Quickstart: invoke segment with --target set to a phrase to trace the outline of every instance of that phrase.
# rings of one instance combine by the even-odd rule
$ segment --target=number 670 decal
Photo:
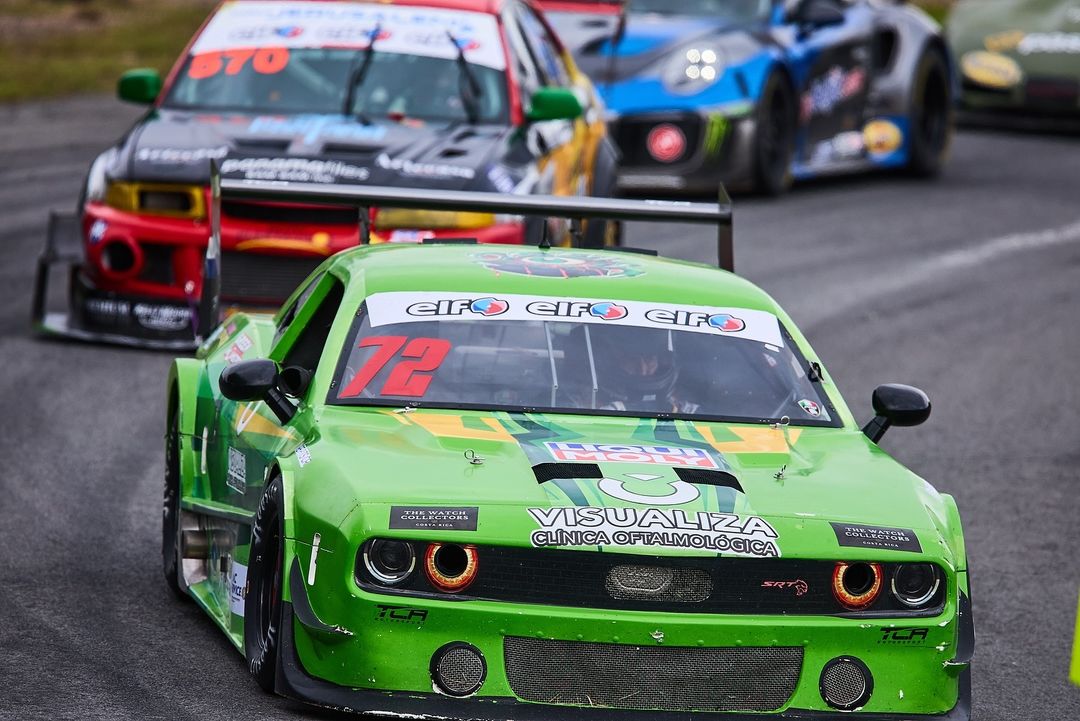
[[[378,395],[387,396],[422,397],[426,392],[433,378],[431,373],[439,367],[452,347],[450,341],[438,338],[417,338],[410,340],[404,336],[374,336],[360,339],[359,348],[376,348],[368,360],[356,373],[339,394],[339,399],[358,397],[394,356],[400,354],[400,359],[392,367]]]

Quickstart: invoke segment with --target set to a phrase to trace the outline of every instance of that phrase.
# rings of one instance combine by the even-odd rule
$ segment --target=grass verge
[[[89,92],[112,91],[120,74],[131,67],[153,67],[165,72],[215,4],[214,0],[194,0],[155,2],[148,0],[57,0],[28,3],[21,0],[0,0],[0,103]]]

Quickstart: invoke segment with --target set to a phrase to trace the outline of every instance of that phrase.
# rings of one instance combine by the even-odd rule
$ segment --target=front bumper
[[[463,602],[351,592],[342,602],[321,604],[334,608],[321,619],[313,608],[297,562],[290,573],[291,602],[284,605],[277,685],[278,693],[314,704],[379,715],[407,715],[411,718],[483,719],[487,721],[544,721],[555,718],[577,721],[685,721],[694,717],[715,721],[747,721],[764,717],[806,721],[855,717],[877,721],[915,719],[966,721],[970,716],[970,683],[963,632],[957,630],[971,619],[963,610],[966,599],[948,604],[940,617],[916,619],[860,619],[819,616],[746,616],[602,611],[474,601]],[[645,650],[663,645],[681,649],[799,647],[804,651],[800,675],[787,702],[771,712],[690,712],[679,710],[645,710],[522,701],[513,688],[503,648],[506,637],[627,645],[628,649]],[[454,641],[465,641],[482,651],[487,665],[486,680],[477,695],[463,699],[425,691],[432,686],[429,661],[437,650]],[[839,656],[857,656],[871,671],[875,690],[863,708],[855,712],[832,711],[822,700],[818,684],[824,663]],[[386,614],[387,607],[398,609],[398,621]],[[343,618],[351,619],[347,629],[333,624]],[[905,633],[918,626],[926,635]],[[917,643],[906,639],[921,636]]]
[[[691,194],[715,193],[721,183],[729,188],[743,188],[752,186],[754,169],[753,152],[756,125],[752,116],[743,111],[734,114],[721,111],[700,110],[638,113],[621,115],[608,123],[610,134],[618,146],[622,157],[618,177],[618,189],[624,192],[669,192]],[[680,129],[686,139],[686,147],[680,156],[671,162],[661,162],[652,156],[647,147],[648,134],[652,129],[669,123]]]
[[[81,214],[51,213],[43,251],[39,257],[33,298],[32,325],[40,332],[79,340],[185,352],[196,348],[197,300],[201,296],[203,262],[210,227],[202,220],[153,216],[119,210],[97,203],[89,203]],[[289,223],[284,220],[302,211],[291,208],[257,208],[255,219],[226,215],[223,239],[221,307],[273,312],[325,258],[358,244],[358,224],[319,225],[310,222],[311,212],[300,222]],[[475,229],[424,231],[373,231],[372,242],[417,242],[426,237],[471,237],[481,242],[520,243],[524,234],[521,222],[504,222]],[[129,250],[132,266],[121,273],[108,273],[102,260],[105,249],[115,243]],[[68,294],[65,311],[50,311],[50,284],[58,270],[63,275]],[[54,308],[60,299],[52,298]]]

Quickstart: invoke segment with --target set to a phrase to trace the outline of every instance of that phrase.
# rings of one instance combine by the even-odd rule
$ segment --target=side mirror
[[[288,400],[279,386],[279,377],[276,362],[266,359],[253,359],[228,366],[223,369],[219,379],[219,387],[224,398],[235,401],[264,401],[281,423],[288,423],[296,413],[296,406]]]
[[[530,103],[531,107],[525,118],[530,122],[558,120],[573,120],[583,115],[583,109],[580,102],[574,92],[567,88],[557,87],[542,87],[532,95]]]
[[[924,423],[931,414],[931,404],[927,395],[921,390],[911,386],[899,384],[882,384],[875,389],[872,396],[872,404],[876,415],[862,430],[875,444],[892,425],[901,426],[915,426]]]
[[[794,21],[798,23],[803,31],[811,31],[820,28],[842,24],[845,20],[844,12],[831,0],[806,0],[799,5],[794,15]]]
[[[149,68],[140,68],[127,71],[119,79],[117,89],[118,97],[122,100],[140,104],[150,104],[154,102],[162,89],[162,79],[157,70]]]

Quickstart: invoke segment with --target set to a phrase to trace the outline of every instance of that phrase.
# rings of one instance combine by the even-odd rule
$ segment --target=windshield
[[[701,16],[707,16],[720,20],[744,22],[766,18],[771,6],[771,0],[629,0],[628,6],[631,13],[650,13]]]
[[[165,102],[168,106],[212,111],[347,114],[367,119],[386,116],[438,121],[466,121],[473,104],[477,122],[506,123],[508,118],[505,58],[495,17],[486,14],[423,8],[408,9],[358,3],[294,2],[226,3],[195,41]],[[469,74],[475,79],[478,93],[469,89]],[[351,79],[354,84],[351,104],[346,107]]]
[[[390,292],[372,295],[362,308],[341,357],[329,403],[343,405],[376,405],[469,408],[758,422],[774,422],[786,417],[796,425],[836,425],[827,398],[808,377],[808,365],[782,330],[776,316],[760,311],[639,302],[504,295]]]

